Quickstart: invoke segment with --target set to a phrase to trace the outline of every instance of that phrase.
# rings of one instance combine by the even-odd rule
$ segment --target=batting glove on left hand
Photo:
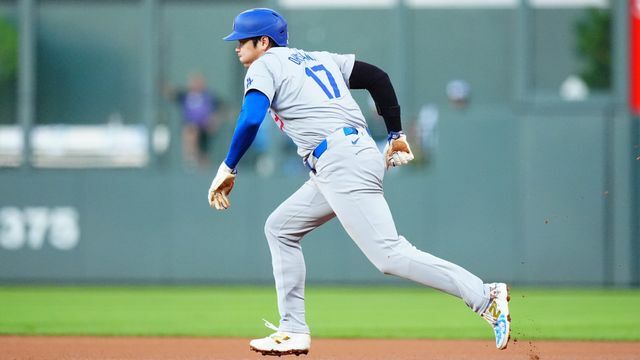
[[[212,182],[208,194],[208,199],[210,206],[218,210],[223,210],[230,207],[230,202],[228,196],[232,190],[234,185],[237,170],[229,168],[224,162],[222,162],[215,177]]]
[[[385,160],[385,168],[400,166],[406,164],[415,158],[406,139],[406,135],[401,131],[397,132],[393,132],[389,133],[388,140],[383,152]]]

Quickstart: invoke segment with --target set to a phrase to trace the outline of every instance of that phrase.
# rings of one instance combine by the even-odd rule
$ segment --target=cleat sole
[[[505,347],[499,348],[499,350],[503,350],[507,349],[510,339],[510,335],[512,330],[511,325],[511,319],[510,310],[509,313],[507,316],[507,320],[509,324],[509,331],[507,340],[504,346]],[[510,288],[511,287],[507,286],[507,302],[509,302],[511,298],[510,295]]]
[[[252,346],[250,346],[250,350],[253,351],[260,353],[264,356],[276,356],[281,357],[279,356],[294,355],[298,356],[301,355],[307,355],[309,351],[308,349],[293,349],[285,351],[269,350],[264,350],[258,349]]]

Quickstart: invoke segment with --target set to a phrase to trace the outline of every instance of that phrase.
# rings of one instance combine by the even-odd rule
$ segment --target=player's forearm
[[[371,95],[376,105],[378,114],[382,116],[385,122],[388,132],[397,132],[402,131],[400,107],[393,86],[387,73],[375,66],[361,61],[355,61],[353,69],[349,80],[349,84],[352,89],[366,89]]]
[[[246,96],[240,113],[238,118],[228,154],[224,162],[229,168],[234,169],[242,157],[246,152],[255,139],[256,135],[269,107],[269,99],[265,95],[258,91],[250,91]]]

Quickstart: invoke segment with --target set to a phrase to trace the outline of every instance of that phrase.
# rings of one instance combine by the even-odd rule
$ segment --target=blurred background
[[[640,0],[273,0],[269,1],[179,0],[0,0],[0,283],[136,284],[141,283],[272,284],[269,250],[263,235],[263,224],[270,212],[303,183],[308,176],[290,141],[267,118],[254,145],[242,161],[230,209],[223,213],[210,209],[205,196],[218,164],[224,159],[242,99],[243,67],[238,63],[233,43],[223,42],[237,13],[252,7],[272,7],[288,18],[291,47],[356,54],[356,58],[378,65],[389,72],[402,105],[404,127],[418,158],[410,167],[388,171],[384,190],[400,232],[419,248],[468,268],[486,281],[500,280],[523,285],[639,286],[640,282],[640,117]],[[377,272],[334,220],[306,237],[303,243],[309,283],[397,283]],[[383,142],[387,133],[366,91],[353,91],[376,138]]]

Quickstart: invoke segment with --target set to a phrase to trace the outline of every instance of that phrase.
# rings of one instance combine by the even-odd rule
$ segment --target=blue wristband
[[[405,135],[403,131],[401,130],[402,131],[394,132],[395,131],[389,132],[388,136],[387,141],[395,140],[399,138],[403,135]]]

